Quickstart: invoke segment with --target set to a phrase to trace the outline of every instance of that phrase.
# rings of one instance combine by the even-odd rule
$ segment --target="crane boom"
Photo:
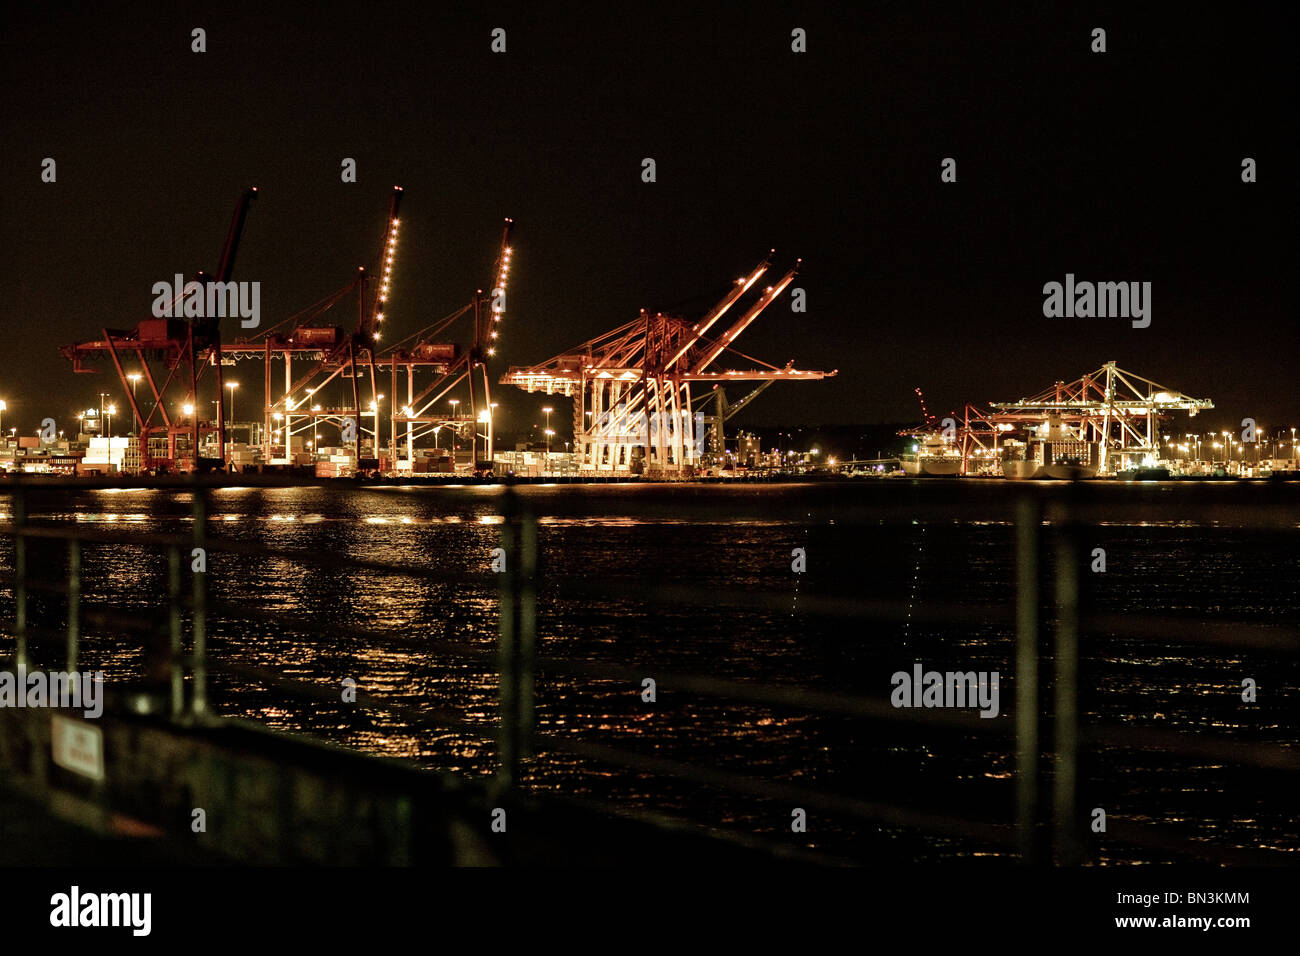
[[[708,331],[753,285],[770,268],[772,249],[768,257],[746,278],[742,282],[738,282],[718,304],[698,323],[692,329],[692,333],[665,365],[665,369],[671,369],[679,359],[705,335]]]
[[[250,187],[244,191],[237,204],[225,242],[215,281],[219,283],[227,283],[232,275],[235,260],[250,205],[257,194],[257,187]],[[206,316],[195,320],[195,332],[200,347],[204,347],[217,341],[220,318],[216,316]],[[201,272],[195,281],[206,282],[205,278]]]
[[[715,405],[714,414],[711,418],[712,440],[716,453],[721,454],[725,449],[725,424],[741,410],[773,383],[776,379],[766,379],[735,404],[728,403],[724,385],[715,386],[704,401],[714,400]]]
[[[728,421],[767,388],[775,382],[775,379],[767,379],[759,384],[758,386],[739,401],[734,404],[727,405],[723,417],[723,421]],[[725,404],[725,396],[722,403]]]
[[[741,317],[704,355],[691,370],[692,373],[701,373],[748,327],[766,307],[780,295],[798,273],[801,258],[776,285],[768,288],[760,299],[744,313]]]
[[[234,263],[249,208],[258,193],[257,187],[250,187],[242,194],[230,226],[215,280],[222,283],[228,282],[233,272]]]
[[[371,342],[379,339],[378,327],[384,320],[384,311],[390,297],[391,278],[395,255],[399,222],[398,216],[403,192],[403,187],[395,186],[391,195],[390,208],[384,235],[380,261],[382,266],[380,283],[374,294],[370,308],[363,313],[359,331],[364,342],[369,347]]]
[[[513,228],[513,218],[505,218],[499,253],[494,266],[492,292],[489,298],[491,304],[486,314],[476,315],[475,330],[475,351],[485,350],[489,356],[495,354],[495,341],[499,333],[495,326],[500,322],[506,311],[506,295],[512,251],[510,244],[510,238]]]

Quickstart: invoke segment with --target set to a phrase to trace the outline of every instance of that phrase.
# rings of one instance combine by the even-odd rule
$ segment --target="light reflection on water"
[[[811,523],[790,502],[801,493],[786,486],[713,490],[706,509],[639,511],[644,488],[558,486],[523,489],[542,511],[538,528],[546,581],[593,577],[630,586],[628,597],[599,602],[561,598],[543,585],[539,606],[542,653],[639,667],[647,674],[677,670],[887,698],[891,674],[917,660],[936,669],[995,669],[1013,676],[1010,631],[989,620],[950,630],[813,619],[797,610],[795,594],[894,599],[907,596],[944,605],[1007,603],[1014,578],[1010,523],[975,507],[968,518],[893,526]],[[497,590],[212,551],[208,566],[211,594],[225,603],[288,614],[286,625],[217,617],[209,623],[212,654],[336,689],[350,676],[366,694],[417,708],[447,710],[485,735],[416,728],[389,712],[346,705],[301,704],[249,681],[213,675],[210,696],[222,713],[254,719],[276,729],[307,732],[367,751],[470,774],[492,773],[498,684],[490,668],[453,655],[451,645],[495,646]],[[1008,814],[1014,759],[982,743],[684,694],[662,684],[656,705],[642,703],[638,687],[543,672],[537,688],[538,730],[823,789],[994,818]],[[213,492],[211,534],[233,540],[454,572],[486,571],[504,519],[495,489],[468,486],[414,494],[396,487],[359,490],[223,488]],[[1187,520],[1104,523],[1095,533],[1112,566],[1093,581],[1099,609],[1274,622],[1297,620],[1297,555],[1248,533]],[[1093,638],[1084,651],[1095,660],[1096,718],[1295,745],[1295,662],[1142,641]],[[1227,768],[1114,752],[1097,759],[1097,804],[1121,806],[1134,816],[1187,815],[1236,844],[1300,847],[1289,813],[1255,778]],[[531,776],[531,785],[771,832],[788,829],[788,810],[638,775],[553,751]],[[31,507],[33,520],[186,532],[192,527],[189,496],[173,490],[117,490],[40,496]],[[85,549],[83,599],[150,615],[164,606],[166,560],[130,545]],[[790,610],[648,606],[633,590],[647,583],[792,595]],[[140,672],[141,656],[122,635],[87,633],[82,665],[105,669],[109,680],[130,680]],[[833,817],[819,822],[818,844],[851,855],[882,836],[877,828]],[[1277,692],[1251,713],[1233,705],[1232,686],[1249,666],[1269,675]],[[421,642],[419,650],[350,636],[347,629],[375,629]],[[796,545],[808,548],[809,571],[793,582],[789,556]],[[945,840],[904,851],[929,857],[960,851]],[[1206,790],[1233,793],[1227,805],[1195,799]],[[0,564],[11,566],[11,544],[3,541]]]

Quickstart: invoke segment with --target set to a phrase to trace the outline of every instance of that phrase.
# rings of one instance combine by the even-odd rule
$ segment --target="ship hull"
[[[910,477],[953,477],[960,475],[961,463],[960,459],[947,460],[943,459],[924,459],[919,461],[902,460],[902,466],[905,474]]]

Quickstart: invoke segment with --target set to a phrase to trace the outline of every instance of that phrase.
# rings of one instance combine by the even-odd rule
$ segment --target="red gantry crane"
[[[131,402],[142,431],[146,468],[166,470],[198,468],[202,434],[216,431],[219,448],[227,449],[224,402],[217,401],[215,425],[204,422],[198,388],[209,367],[218,397],[223,391],[224,365],[262,360],[263,395],[259,445],[262,464],[274,467],[310,466],[319,447],[313,439],[311,455],[302,452],[300,434],[316,434],[321,424],[337,427],[360,471],[397,470],[413,467],[415,424],[429,424],[422,434],[447,426],[458,431],[468,424],[475,433],[475,459],[479,424],[487,418],[486,452],[491,457],[492,426],[486,360],[495,354],[510,265],[512,220],[506,219],[489,295],[478,289],[469,304],[442,321],[379,351],[392,298],[403,189],[397,185],[391,192],[376,269],[359,268],[348,283],[307,308],[252,335],[223,342],[217,319],[153,319],[142,322],[134,332],[106,330],[103,339],[63,348],[77,372],[92,372],[91,363],[104,356],[112,359],[128,396],[133,394],[120,358],[134,354],[154,396],[154,407],[147,417]],[[247,211],[256,190],[247,191],[238,205],[217,273],[218,281],[229,280]],[[387,370],[392,384],[388,462],[382,460],[379,375]],[[354,328],[319,324],[324,315],[355,292],[358,316]],[[462,413],[436,411],[433,406],[462,381],[471,391]],[[467,314],[474,317],[466,345],[433,339]],[[344,383],[348,398],[326,407],[322,390],[336,380]],[[163,433],[169,438],[167,455],[149,455],[150,437]],[[407,403],[400,406],[396,396],[398,373],[407,372]],[[407,424],[406,461],[399,459],[398,423]],[[416,371],[432,371],[435,382],[417,393]],[[187,385],[183,405],[168,401],[168,388]],[[276,362],[283,362],[282,386],[274,373]],[[167,372],[162,384],[150,361]],[[219,458],[202,462],[205,468],[225,464]],[[361,393],[368,376],[369,404]],[[258,424],[249,422],[250,444]]]
[[[574,398],[573,430],[580,469],[587,472],[637,472],[681,476],[690,475],[700,465],[705,427],[702,414],[694,413],[690,384],[697,382],[721,385],[742,381],[818,380],[837,373],[794,369],[793,361],[781,369],[739,352],[733,346],[737,338],[781,294],[797,274],[798,263],[775,285],[766,287],[756,302],[719,338],[711,339],[705,335],[754,285],[770,266],[770,256],[749,275],[739,278],[725,296],[698,322],[643,310],[639,318],[534,367],[512,367],[500,381],[530,391]],[[726,352],[759,367],[711,372],[708,368]]]
[[[202,425],[200,383],[210,367],[213,371],[217,410],[215,429],[220,448],[226,447],[221,363],[210,359],[221,350],[220,317],[208,315],[191,319],[153,317],[140,321],[134,330],[102,328],[103,338],[61,347],[61,353],[73,363],[74,373],[98,373],[94,366],[109,357],[117,373],[140,434],[141,467],[145,470],[197,470],[220,465],[222,460],[200,460],[201,433],[214,430],[213,425]],[[230,281],[248,210],[258,191],[252,186],[239,197],[214,281],[224,285]],[[201,271],[185,282],[171,302],[173,313],[181,312],[180,304],[196,282],[202,294],[209,280]],[[132,384],[136,375],[147,383],[154,403],[146,416],[139,407]],[[166,454],[155,454],[155,438],[166,437]],[[140,373],[128,373],[124,360],[134,357]]]
[[[315,458],[315,441],[311,454],[295,453],[293,435],[307,431],[316,432],[321,421],[339,427],[340,435],[350,444],[359,469],[378,469],[378,401],[375,350],[391,295],[404,189],[397,185],[392,190],[378,258],[378,281],[362,266],[349,283],[308,308],[266,328],[254,336],[239,339],[222,347],[223,362],[263,359],[263,413],[261,451],[265,463],[282,466],[306,463]],[[321,316],[353,292],[357,292],[358,318],[351,333],[338,326],[315,325]],[[325,408],[316,399],[316,393],[337,377],[349,383],[350,401],[341,406]],[[369,412],[374,428],[366,430],[358,379],[369,369],[371,396]],[[272,370],[277,359],[283,361],[283,392],[276,389]],[[363,457],[363,438],[368,431],[375,436],[370,460]],[[295,379],[294,360],[307,364]],[[279,331],[287,325],[289,333]]]
[[[470,467],[477,472],[491,470],[495,426],[486,361],[496,355],[502,322],[507,312],[507,289],[513,249],[510,242],[515,222],[508,217],[504,222],[490,293],[477,288],[470,302],[431,325],[400,341],[382,357],[380,365],[390,368],[392,393],[391,420],[391,454],[395,470],[405,471],[414,467],[415,441],[432,433],[436,438],[444,427],[457,436],[468,427],[470,434]],[[468,317],[473,322],[468,347],[450,346],[432,340],[445,335],[454,324]],[[436,357],[440,363],[433,381],[417,391],[414,366],[426,357]],[[406,368],[406,398],[398,405],[398,371]],[[398,425],[405,425],[405,460],[397,444]],[[463,383],[468,401],[450,398]]]

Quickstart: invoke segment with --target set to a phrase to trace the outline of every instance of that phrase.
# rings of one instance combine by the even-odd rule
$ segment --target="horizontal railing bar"
[[[360,640],[382,640],[389,644],[426,652],[446,652],[469,659],[491,662],[495,665],[500,655],[496,647],[477,647],[454,641],[433,643],[401,634],[371,629],[353,625],[331,623],[331,636],[345,636]],[[304,630],[302,621],[292,622],[287,612],[283,612],[210,601],[208,605],[209,612],[231,617],[235,617],[283,626],[288,624]]]
[[[1222,622],[1183,620],[1169,616],[1145,615],[1091,614],[1080,618],[1081,630],[1109,632],[1116,635],[1163,639],[1179,643],[1234,647],[1247,647],[1264,650],[1293,651],[1300,650],[1300,630],[1267,625],[1238,622]]]
[[[1044,518],[1047,524],[1079,523],[1100,526],[1122,524],[1150,525],[1153,519],[1179,522],[1189,527],[1211,524],[1223,527],[1270,529],[1293,532],[1300,529],[1300,497],[1293,493],[1293,501],[1264,501],[1223,503],[1207,502],[1203,499],[1161,501],[1145,496],[1121,499],[1117,497],[1101,500],[1102,496],[1083,495],[1078,501],[1066,496],[1046,500]]]
[[[1292,771],[1300,770],[1300,751],[1277,745],[1253,741],[1240,741],[1222,736],[1206,736],[1110,723],[1104,723],[1080,729],[1080,739],[1089,744],[1104,744],[1118,748],[1171,753],[1219,761],[1228,764]]]
[[[459,585],[478,585],[495,590],[498,586],[495,575],[487,571],[477,574],[430,569],[411,565],[340,556],[326,551],[281,548],[236,541],[219,537],[206,537],[203,546],[207,552],[221,552],[285,560],[294,562],[348,570],[369,570]],[[179,547],[187,554],[195,544],[192,536],[124,532],[115,534],[36,526],[25,526],[19,530],[10,526],[0,526],[0,533],[30,539],[43,539],[119,545]],[[484,565],[489,562],[485,554]]]
[[[99,605],[83,605],[81,615],[83,623],[89,623],[144,632],[153,631],[161,631],[166,625],[161,619],[152,621],[135,614]]]
[[[35,578],[29,576],[25,580],[25,585],[29,591],[38,591],[47,593],[66,594],[70,591],[66,581],[58,580]],[[5,578],[12,579],[15,575],[8,573]]]
[[[636,598],[670,604],[709,604],[790,613],[795,596],[793,591],[786,592],[709,589],[686,585],[628,585],[585,580],[577,583],[548,581],[544,596]],[[978,622],[1011,623],[1014,618],[1013,609],[1008,606],[966,605],[952,608],[918,607],[903,601],[870,600],[855,598],[831,598],[802,594],[798,598],[798,612],[830,617],[867,618],[877,620],[903,621],[909,619],[929,623],[963,623]]]
[[[630,681],[640,692],[640,681],[647,676],[654,676],[657,692],[686,691],[730,700],[801,709],[816,712],[916,724],[923,726],[975,733],[1014,734],[1012,722],[977,717],[942,709],[896,708],[884,701],[831,692],[805,690],[800,688],[732,681],[659,669],[565,659],[538,655],[537,669],[576,674],[602,679]]]
[[[1236,866],[1272,866],[1293,865],[1293,853],[1281,850],[1270,851],[1253,848],[1225,847],[1190,841],[1186,832],[1171,827],[1136,824],[1108,817],[1106,838],[1108,843],[1113,842],[1164,850],[1179,856],[1193,857]]]
[[[145,632],[162,627],[161,622],[154,622],[123,612],[116,612],[111,610],[89,609],[83,605],[82,624],[89,622],[112,626],[124,630],[131,630]],[[54,638],[66,638],[67,632],[65,627],[52,627],[29,622],[26,629],[29,634],[42,635]]]
[[[993,843],[1015,843],[1016,835],[1011,825],[972,820],[925,812],[833,794],[822,793],[779,781],[764,780],[714,768],[698,766],[679,761],[539,732],[536,736],[535,749],[539,752],[548,747],[622,766],[772,800],[781,800],[880,821],[890,825],[914,828]]]
[[[489,571],[470,573],[423,568],[406,564],[345,557],[340,557],[330,552],[272,547],[244,543],[218,537],[207,537],[204,543],[208,550],[262,557],[277,558],[288,561],[348,570],[368,570],[456,585],[477,585],[494,591],[499,588],[499,576]],[[486,552],[482,558],[485,566],[491,562]]]
[[[20,528],[10,524],[0,525],[0,534],[28,539],[42,539],[118,545],[193,547],[193,536],[161,533],[124,531],[108,531],[25,524]]]
[[[566,804],[589,812],[616,817],[654,826],[661,830],[689,835],[702,835],[719,842],[733,844],[748,850],[762,852],[794,862],[830,866],[850,866],[861,865],[850,860],[802,847],[791,847],[778,842],[774,837],[715,826],[677,815],[623,806],[577,795],[541,789],[534,785],[529,788],[531,802],[553,801]]]
[[[494,741],[496,736],[495,726],[487,728],[467,722],[441,709],[423,710],[358,691],[355,702],[388,711],[404,718],[414,725],[429,728],[458,730],[485,741]],[[218,662],[208,659],[207,669],[233,674],[288,691],[294,695],[331,703],[342,703],[341,693],[337,690],[295,678],[288,677],[266,668],[224,661]]]

